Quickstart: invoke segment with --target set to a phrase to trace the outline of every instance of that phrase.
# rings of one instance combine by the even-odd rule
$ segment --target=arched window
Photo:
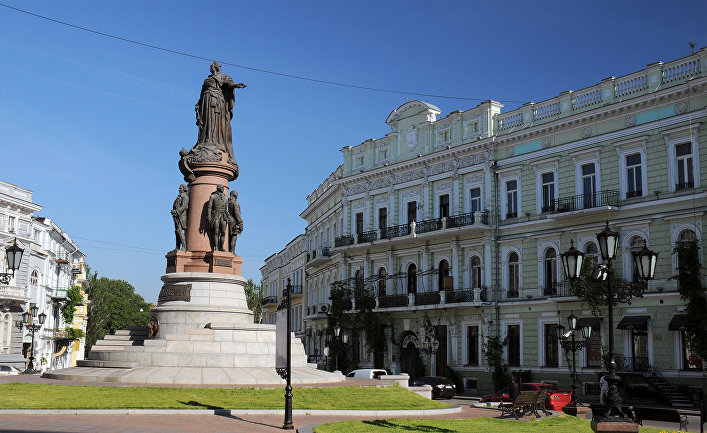
[[[363,272],[362,270],[358,270],[355,274],[355,288],[354,295],[355,293],[355,298],[361,298],[363,294],[364,282]]]
[[[685,229],[680,232],[678,238],[678,244],[687,244],[693,241],[698,240],[696,234],[693,230],[689,229]],[[677,269],[681,269],[679,261],[679,255],[675,254],[678,258],[677,265]]]
[[[10,354],[11,337],[12,323],[12,318],[10,313],[4,313],[0,312],[0,354]]]
[[[38,270],[34,269],[35,270],[32,270],[30,277],[30,285],[33,286],[38,286],[39,276]]]
[[[441,260],[439,264],[438,277],[438,290],[449,289],[451,290],[452,287],[445,287],[445,280],[449,275],[449,265],[447,260]]]
[[[387,272],[385,268],[381,267],[378,271],[378,295],[381,296],[385,296],[386,294],[386,282]]]
[[[642,237],[638,236],[631,237],[629,248],[631,257],[636,252],[642,249],[644,245],[644,241]],[[635,260],[631,260],[632,273],[631,274],[631,282],[636,282],[640,281],[638,270],[634,261]]]
[[[470,263],[471,273],[471,280],[472,288],[481,288],[483,284],[482,278],[481,259],[477,256],[473,256]]]
[[[507,297],[511,298],[519,296],[519,260],[517,252],[511,252],[508,257],[508,293]]]
[[[417,269],[415,263],[408,265],[407,276],[407,289],[408,293],[416,293],[417,289]]]
[[[544,277],[544,288],[547,294],[551,293],[554,294],[556,287],[557,279],[556,281],[557,269],[556,252],[554,248],[548,248],[545,253],[543,261]]]

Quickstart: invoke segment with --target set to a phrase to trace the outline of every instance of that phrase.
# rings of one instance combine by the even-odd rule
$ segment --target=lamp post
[[[435,338],[431,339],[433,340],[428,339],[423,343],[423,347],[428,353],[430,357],[430,376],[434,376],[433,363],[434,356],[437,351],[439,347],[439,341]]]
[[[581,341],[576,340],[575,335],[579,330],[577,328],[577,317],[572,313],[567,319],[569,330],[565,334],[565,327],[560,324],[556,327],[557,336],[561,346],[566,352],[572,351],[572,363],[570,366],[570,370],[572,378],[572,391],[571,400],[569,404],[564,407],[568,410],[563,409],[567,414],[576,415],[577,399],[577,384],[576,361],[576,352],[588,346],[588,340],[591,336],[591,325],[585,325],[580,329],[585,340]],[[571,340],[567,339],[571,336]]]
[[[609,354],[610,362],[608,368],[608,373],[605,378],[609,385],[607,397],[607,410],[604,416],[604,420],[615,421],[625,421],[626,417],[621,409],[622,401],[616,384],[621,380],[616,373],[616,365],[614,357],[614,328],[613,307],[619,302],[630,302],[633,296],[642,297],[645,286],[613,281],[613,270],[612,263],[616,256],[619,237],[619,233],[610,229],[607,221],[604,229],[596,235],[604,264],[600,266],[595,276],[600,281],[605,281],[605,289],[598,290],[594,283],[579,280],[584,254],[575,249],[572,242],[570,249],[561,255],[566,279],[573,282],[576,295],[580,298],[586,298],[596,302],[605,302],[608,308],[608,324]],[[641,251],[634,253],[633,260],[638,266],[640,279],[647,281],[653,278],[658,254],[650,250],[645,245]]]
[[[6,248],[6,267],[11,272],[0,273],[0,284],[9,284],[10,280],[14,276],[14,272],[19,269],[21,262],[23,253],[23,249],[18,246],[15,238],[13,245]]]
[[[335,358],[335,370],[339,371],[338,370],[338,362],[339,352],[341,348],[338,344],[343,342],[344,348],[348,342],[348,333],[341,334],[341,329],[338,325],[334,327],[334,334],[337,344],[337,348]]]
[[[288,277],[286,288],[286,297],[280,305],[279,310],[286,307],[286,337],[285,341],[286,347],[286,368],[276,368],[276,370],[281,377],[286,380],[285,395],[285,406],[284,421],[282,429],[294,429],[292,417],[292,396],[293,398],[291,382],[292,371],[291,364],[291,343],[290,339],[291,335],[291,296],[292,290],[291,279]]]
[[[26,328],[32,332],[32,339],[30,349],[29,367],[22,374],[35,374],[39,372],[34,369],[34,358],[33,354],[34,346],[34,335],[41,327],[46,319],[46,314],[42,313],[37,316],[38,308],[36,305],[30,307],[29,312],[25,312],[22,316],[23,324]],[[39,324],[35,324],[35,319],[38,320]]]

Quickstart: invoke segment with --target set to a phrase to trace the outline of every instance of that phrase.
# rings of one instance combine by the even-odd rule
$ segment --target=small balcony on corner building
[[[619,192],[612,190],[599,191],[563,197],[551,201],[548,206],[542,207],[541,212],[555,214],[555,218],[560,217],[573,217],[579,214],[591,213],[597,211],[603,211],[609,209],[614,210],[618,209],[619,203]]]

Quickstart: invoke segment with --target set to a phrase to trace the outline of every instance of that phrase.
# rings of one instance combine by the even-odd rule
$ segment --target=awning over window
[[[682,329],[680,328],[686,329],[690,329],[691,327],[689,323],[687,314],[675,314],[669,323],[668,330],[673,331],[678,331]]]
[[[580,329],[584,326],[586,325],[593,326],[599,326],[601,322],[601,318],[593,317],[581,317],[577,319],[577,328]]]
[[[623,317],[617,326],[617,329],[629,329],[646,331],[648,322],[650,320],[650,316],[646,315],[641,316],[629,316]]]

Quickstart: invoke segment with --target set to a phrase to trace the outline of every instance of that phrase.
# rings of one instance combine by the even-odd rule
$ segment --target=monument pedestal
[[[600,419],[598,420],[592,420],[591,425],[592,430],[597,433],[621,433],[625,432],[632,433],[639,433],[639,425],[630,421],[608,421]]]
[[[230,252],[224,251],[193,251],[173,250],[166,255],[167,263],[166,274],[181,273],[208,272],[235,275],[240,276],[243,259]]]

